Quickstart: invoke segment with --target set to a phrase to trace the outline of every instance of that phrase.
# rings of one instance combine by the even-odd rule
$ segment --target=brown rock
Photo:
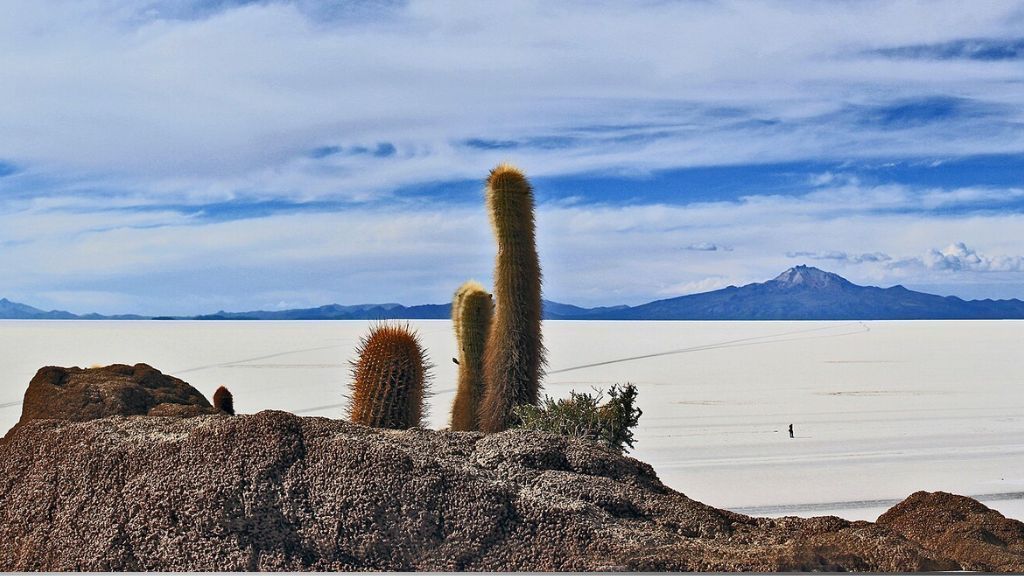
[[[515,570],[865,570],[898,571],[954,569],[959,565],[881,525],[830,518],[757,519],[708,507],[662,485],[649,465],[581,440],[516,430],[490,435],[415,429],[404,431],[379,430],[322,418],[302,418],[279,411],[235,417],[205,416],[195,418],[113,417],[85,422],[26,421],[0,442],[0,570]]]
[[[1012,572],[1024,572],[1024,523],[1004,516],[973,499],[944,492],[920,492],[915,493],[879,517],[877,523],[887,527],[929,550],[937,551],[961,564],[964,570]]]
[[[80,368],[45,367],[39,370],[30,383],[25,395],[19,426],[31,420],[48,419],[83,421],[118,415],[162,415],[190,416],[217,413],[200,392],[182,380],[166,375],[146,364],[126,365],[116,364],[104,367],[84,369]]]

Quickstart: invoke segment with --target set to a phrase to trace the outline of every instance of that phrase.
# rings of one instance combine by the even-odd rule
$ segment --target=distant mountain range
[[[952,296],[944,297],[910,290],[900,286],[885,288],[856,285],[836,274],[803,265],[791,268],[770,281],[655,301],[641,305],[586,308],[544,300],[544,317],[548,319],[577,320],[848,320],[979,319],[1024,319],[1024,303],[1020,300],[965,300]],[[241,320],[354,320],[377,319],[446,319],[450,317],[450,304],[433,304],[409,306],[394,303],[353,305],[349,306],[334,304],[314,308],[273,311],[226,312],[190,317],[147,317],[135,315],[102,316],[97,314],[77,315],[64,311],[47,311],[2,299],[0,303],[0,319],[104,319],[127,320],[150,319]]]
[[[1020,300],[966,300],[953,296],[944,297],[910,290],[902,286],[884,288],[856,285],[836,274],[805,266],[795,266],[769,281],[656,301],[624,310],[617,314],[617,319],[649,320],[876,320],[945,319],[1024,319],[1024,303]]]
[[[3,297],[0,301],[0,319],[24,319],[73,320],[134,320],[151,319],[150,317],[135,315],[117,315],[107,316],[96,314],[77,315],[67,311],[59,310],[46,311],[24,304],[13,302]]]

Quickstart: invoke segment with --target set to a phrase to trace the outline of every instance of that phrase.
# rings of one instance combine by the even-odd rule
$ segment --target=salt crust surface
[[[1007,516],[1024,519],[1024,321],[754,322],[593,322],[547,321],[544,328],[551,361],[544,391],[552,396],[628,381],[638,384],[643,411],[634,456],[653,465],[664,483],[710,505],[764,516],[833,514],[850,519],[870,519],[916,490],[941,490],[974,496]],[[272,409],[336,418],[342,414],[349,359],[368,322],[114,322],[0,321],[0,431],[16,423],[25,386],[39,367],[144,362],[189,382],[209,397],[220,384],[232,389],[240,414]],[[429,421],[436,429],[445,426],[456,377],[455,344],[448,321],[414,321],[436,366]],[[794,423],[795,438],[789,439],[786,428]]]

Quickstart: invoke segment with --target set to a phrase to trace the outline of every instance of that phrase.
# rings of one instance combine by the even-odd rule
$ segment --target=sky
[[[490,168],[505,160],[521,167],[534,184],[545,298],[584,306],[630,304],[766,280],[799,263],[831,270],[859,284],[895,285],[966,298],[1024,298],[1024,1],[564,1],[391,1],[4,0],[0,16],[0,296],[47,309],[108,313],[183,314],[378,302],[442,303],[468,278],[490,283],[495,248],[483,202],[483,183]]]

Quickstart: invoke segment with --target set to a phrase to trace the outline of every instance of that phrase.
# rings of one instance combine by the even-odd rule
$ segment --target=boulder
[[[85,421],[117,415],[164,415],[193,416],[217,412],[200,392],[182,380],[166,375],[146,364],[126,365],[117,364],[103,367],[84,369],[76,367],[68,368],[52,366],[41,368],[31,381],[25,394],[19,425],[38,419],[53,419],[75,421]]]

